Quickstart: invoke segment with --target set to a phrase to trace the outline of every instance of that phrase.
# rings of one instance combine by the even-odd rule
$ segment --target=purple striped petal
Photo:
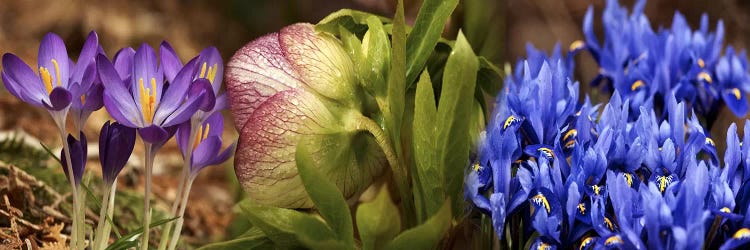
[[[162,144],[169,139],[169,133],[163,128],[156,125],[152,125],[147,127],[138,129],[138,133],[143,140],[148,143],[155,144]]]
[[[82,109],[88,111],[95,111],[101,109],[103,106],[103,93],[104,89],[102,84],[96,83],[98,84],[93,84],[85,95],[85,101],[83,105]]]
[[[166,117],[180,107],[184,102],[187,92],[190,87],[191,78],[195,69],[195,59],[193,59],[182,68],[176,76],[173,82],[170,82],[169,86],[164,93],[161,101],[156,112],[155,117]]]
[[[154,78],[156,90],[156,95],[154,107],[158,107],[160,102],[160,97],[163,93],[163,75],[157,66],[157,60],[154,49],[144,42],[135,53],[133,61],[133,69],[131,83],[131,91],[135,101],[141,99],[140,90],[140,83],[141,79],[145,88],[151,89],[151,82]],[[136,101],[137,107],[142,111],[141,102]]]
[[[236,148],[236,142],[234,142],[221,153],[212,159],[208,164],[209,165],[217,165],[222,163],[228,160],[232,155]]]
[[[52,77],[53,86],[61,86],[67,89],[70,76],[70,60],[63,40],[57,35],[53,33],[47,33],[42,40],[40,45],[38,57],[38,67],[43,67],[47,69]],[[56,66],[54,62],[58,64]]]
[[[60,111],[70,106],[72,100],[72,96],[69,91],[62,87],[55,87],[52,91],[49,96],[49,104],[45,100],[43,103],[46,108],[50,110],[56,111]]]
[[[181,61],[170,44],[164,40],[160,46],[160,52],[161,66],[163,70],[168,82],[171,84],[183,66]]]
[[[221,138],[221,137],[223,133],[224,123],[223,124],[224,119],[222,114],[220,113],[213,113],[213,114],[209,116],[203,124],[204,124],[205,127],[207,123],[211,128],[208,135],[206,136],[217,136]]]
[[[22,96],[27,98],[25,101],[37,106],[42,106],[42,100],[48,100],[48,94],[40,79],[21,59],[14,55],[9,53],[4,54],[2,59],[3,71],[6,75],[6,77],[16,84],[16,93],[20,93]]]
[[[180,149],[183,156],[183,157],[187,155],[188,151],[186,150],[191,150],[193,149],[189,147],[190,145],[190,141],[189,143],[190,138],[191,128],[191,123],[189,122],[185,122],[177,126],[178,128],[176,134],[176,141]]]
[[[137,127],[145,125],[140,110],[135,104],[133,98],[123,84],[118,74],[113,66],[105,56],[99,55],[97,59],[97,66],[99,74],[104,90],[103,103],[110,115],[119,122],[130,127]]]
[[[132,73],[133,58],[135,54],[135,50],[129,47],[122,49],[118,51],[114,57],[114,67],[121,79],[126,80],[130,78]]]
[[[204,97],[199,109],[206,112],[213,110],[216,102],[216,98],[212,88],[211,83],[207,80],[202,78],[193,82],[193,83],[188,94],[189,97],[195,96],[204,93]]]
[[[187,98],[186,102],[173,112],[166,118],[159,117],[155,117],[153,121],[160,121],[160,124],[163,124],[164,127],[169,127],[174,126],[187,121],[199,109],[203,101],[203,96],[205,95],[205,91],[199,95],[188,99]]]
[[[213,113],[222,111],[227,109],[228,107],[227,95],[224,92],[217,97],[216,98],[216,105],[215,103],[214,108],[211,112]]]
[[[137,124],[143,124],[139,120],[138,123],[131,121],[128,117],[128,115],[133,116],[140,117],[140,115],[136,115],[132,112],[128,112],[128,110],[124,109],[122,105],[118,102],[105,90],[103,98],[103,103],[105,108],[110,115],[117,121],[129,127],[136,128],[140,126]],[[134,118],[134,120],[138,120],[138,118]]]
[[[95,31],[91,31],[88,36],[83,46],[77,62],[73,68],[71,79],[72,82],[76,82],[80,83],[84,86],[87,86],[86,82],[90,80],[85,77],[91,65],[95,65],[95,61],[96,55],[98,51],[99,46],[98,41],[98,36]]]
[[[24,93],[20,91],[18,84],[8,78],[5,72],[0,72],[0,76],[3,82],[6,89],[14,96],[19,99],[23,101],[27,100],[26,96],[23,96]]]

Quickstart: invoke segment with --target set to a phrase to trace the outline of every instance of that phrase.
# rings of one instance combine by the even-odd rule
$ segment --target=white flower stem
[[[168,250],[174,250],[178,242],[184,220],[184,215],[189,196],[193,181],[195,180],[194,176],[189,176],[187,182],[186,187],[183,193],[180,204],[180,210],[178,216],[179,216],[176,223],[174,230],[171,236],[171,240]]]
[[[143,227],[143,236],[141,244],[141,250],[148,250],[150,232],[151,214],[150,206],[150,202],[152,179],[152,175],[153,163],[155,155],[152,151],[153,149],[153,144],[144,142],[145,154],[145,181],[146,179],[145,188],[144,198]]]
[[[102,207],[100,208],[99,219],[97,223],[97,227],[96,232],[94,236],[95,238],[94,243],[92,249],[96,250],[99,249],[104,249],[108,242],[111,231],[111,219],[113,215],[114,207],[114,203],[116,191],[116,179],[110,186],[106,186],[104,191],[105,191],[102,202]]]
[[[73,249],[83,249],[83,241],[80,228],[82,220],[79,213],[81,205],[79,201],[78,190],[75,180],[70,151],[70,147],[67,141],[67,136],[65,126],[65,122],[67,115],[67,110],[58,113],[56,112],[50,112],[59,129],[61,140],[63,145],[64,156],[67,165],[66,169],[68,173],[68,180],[71,186],[72,197],[73,201],[73,209],[71,215],[72,224],[71,231],[71,238],[70,247]]]

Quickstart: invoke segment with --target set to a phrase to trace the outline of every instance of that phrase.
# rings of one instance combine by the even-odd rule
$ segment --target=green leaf
[[[362,50],[362,46],[361,42],[357,36],[342,26],[339,26],[340,39],[342,42],[344,48],[349,55],[352,59],[352,61],[356,63],[362,61],[363,56],[361,50]]]
[[[494,64],[484,57],[478,57],[480,66],[477,78],[477,85],[486,93],[494,97],[500,90],[502,81],[502,77],[504,76],[503,71]]]
[[[398,209],[391,199],[389,193],[387,186],[383,185],[375,199],[369,202],[361,204],[357,210],[356,217],[358,228],[363,250],[381,249],[397,235],[401,229],[401,223]]]
[[[197,250],[220,250],[243,249],[270,249],[275,248],[272,241],[267,237],[265,235],[262,230],[256,227],[253,227],[241,235],[233,239],[227,241],[214,243],[202,246]]]
[[[389,71],[388,67],[391,63],[391,57],[390,44],[386,33],[383,28],[383,24],[376,17],[372,16],[367,19],[367,24],[369,28],[362,40],[361,49],[361,59],[354,61],[357,69],[359,80],[364,85],[366,90],[378,97],[386,95],[386,77]]]
[[[413,141],[414,155],[416,166],[416,174],[414,177],[420,185],[415,185],[419,192],[423,197],[417,197],[419,200],[418,204],[422,204],[423,208],[416,208],[419,214],[419,222],[423,221],[428,214],[434,214],[440,207],[444,198],[444,193],[442,179],[442,172],[439,167],[435,135],[437,134],[436,127],[437,112],[436,103],[429,72],[426,69],[422,74],[417,85],[415,97],[415,107],[413,127]]]
[[[137,246],[140,241],[140,237],[144,232],[143,226],[128,234],[124,235],[116,240],[115,242],[107,247],[106,250],[123,250],[132,248]],[[162,225],[175,220],[179,218],[179,217],[164,219],[150,223],[150,229],[154,229]]]
[[[471,147],[469,135],[470,122],[473,104],[478,64],[478,59],[460,30],[452,52],[447,61],[443,78],[443,83],[436,121],[438,128],[436,139],[437,143],[438,155],[442,169],[447,196],[453,197],[453,210],[462,211],[461,205],[463,204],[462,195],[463,173],[468,161],[469,151]]]
[[[305,144],[299,144],[296,151],[296,161],[299,174],[306,191],[320,213],[338,237],[338,239],[353,248],[354,244],[353,226],[350,211],[346,202],[341,192],[336,185],[329,181],[327,176],[322,175],[314,166],[314,161],[311,159],[309,151],[305,148]]]
[[[314,249],[346,249],[347,247],[337,239],[336,234],[322,221],[311,215],[302,213],[295,210],[261,205],[254,203],[251,199],[247,199],[239,204],[242,214],[251,221],[253,225],[258,227],[271,240],[280,247],[288,247],[303,246]]]
[[[340,31],[339,26],[343,27],[350,32],[356,34],[360,35],[367,31],[367,22],[368,18],[373,17],[377,18],[382,23],[389,23],[390,19],[377,15],[365,12],[349,9],[342,9],[329,15],[316,24],[316,30],[323,31],[336,35],[340,35]]]
[[[407,84],[411,85],[421,71],[441,36],[443,30],[448,19],[458,4],[458,0],[425,0],[421,7],[413,28],[407,39],[406,48],[407,67],[406,72],[407,79]]]
[[[436,214],[426,221],[425,223],[403,232],[387,245],[386,249],[393,250],[405,249],[406,250],[431,249],[436,249],[444,234],[450,229],[451,221],[451,213],[450,202],[446,200]]]

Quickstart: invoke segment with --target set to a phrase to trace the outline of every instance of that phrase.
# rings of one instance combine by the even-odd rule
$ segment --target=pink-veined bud
[[[317,32],[311,24],[294,24],[279,31],[256,39],[239,50],[228,62],[225,76],[231,111],[240,136],[235,157],[235,168],[238,179],[250,198],[264,204],[290,208],[311,207],[311,202],[298,176],[295,161],[295,152],[298,143],[305,143],[311,151],[314,164],[339,187],[346,197],[352,197],[362,192],[376,176],[381,175],[386,162],[384,155],[371,135],[358,129],[357,118],[361,116],[362,91],[357,81],[352,61],[337,39],[330,34]]]

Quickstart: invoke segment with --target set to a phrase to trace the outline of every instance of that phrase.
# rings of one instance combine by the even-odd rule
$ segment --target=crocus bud
[[[305,143],[308,148],[318,150],[311,153],[316,165],[349,197],[356,195],[369,185],[373,178],[380,175],[386,163],[384,155],[371,135],[361,131],[358,125],[358,119],[363,117],[361,103],[363,92],[356,78],[353,62],[338,40],[330,34],[317,32],[311,24],[296,24],[284,28],[280,31],[259,38],[237,51],[227,64],[226,80],[230,106],[240,137],[235,155],[235,168],[237,176],[250,198],[265,204],[286,207],[311,207],[311,203],[298,176],[295,161],[295,150],[298,143]]]
[[[75,184],[77,186],[79,185],[82,179],[85,169],[87,158],[87,141],[85,135],[81,132],[78,140],[72,135],[69,134],[67,138],[67,142],[69,145],[70,151],[70,155]],[[62,166],[66,176],[69,176],[68,168],[65,150],[62,150],[60,155],[62,160],[61,159]]]
[[[132,153],[135,144],[136,136],[136,130],[118,123],[117,122],[111,123],[108,120],[101,129],[99,141],[99,156],[102,169],[103,180],[110,185],[114,182],[117,176],[125,165]]]

